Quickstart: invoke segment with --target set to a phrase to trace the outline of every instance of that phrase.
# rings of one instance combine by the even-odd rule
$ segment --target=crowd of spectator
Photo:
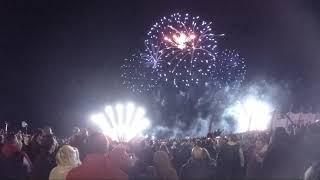
[[[163,139],[137,138],[129,142],[123,143],[114,141],[99,132],[89,132],[85,129],[75,128],[72,136],[66,139],[57,139],[49,127],[38,129],[29,135],[21,132],[13,133],[0,131],[0,179],[25,180],[66,180],[83,180],[100,179],[135,180],[146,179],[169,180],[193,180],[197,179],[218,180],[245,179],[295,179],[316,180],[320,179],[320,140],[320,124],[318,122],[307,126],[285,128],[279,127],[272,131],[254,132],[224,135],[220,132],[210,133],[207,137],[179,138]]]

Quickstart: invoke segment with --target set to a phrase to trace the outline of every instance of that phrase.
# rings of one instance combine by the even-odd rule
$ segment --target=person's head
[[[18,142],[18,140],[15,134],[9,134],[5,137],[4,142],[6,144],[17,144]]]
[[[23,140],[23,136],[20,130],[16,135],[16,139],[17,137],[18,141],[22,141]]]
[[[216,138],[215,136],[215,141],[217,142],[217,146],[221,146],[222,144],[222,140],[221,136],[217,136]]]
[[[4,136],[2,135],[0,135],[0,144],[3,144],[4,142]]]
[[[231,134],[228,138],[228,141],[231,142],[237,142],[238,140],[237,136],[235,134]]]
[[[70,166],[75,167],[81,164],[79,157],[79,153],[77,148],[67,145],[63,145],[58,151],[56,155],[56,161],[58,166]]]
[[[270,143],[275,145],[279,144],[283,142],[287,142],[287,139],[289,135],[288,134],[285,129],[286,128],[281,127],[277,127],[273,133],[270,140]]]
[[[73,134],[76,135],[80,133],[80,129],[78,127],[74,127],[72,131]]]
[[[103,154],[108,152],[109,148],[109,142],[105,136],[104,134],[96,132],[96,133],[91,134],[88,138],[88,144],[87,142],[88,149],[88,153],[92,153]]]
[[[31,140],[31,142],[39,144],[41,143],[42,136],[43,134],[43,130],[39,128],[37,129],[33,132],[33,134]]]
[[[213,140],[210,138],[206,138],[205,143],[208,145],[213,145]]]
[[[58,146],[58,144],[54,136],[52,135],[46,135],[42,137],[41,144],[41,149],[45,152],[51,153],[50,154],[54,152]]]
[[[47,126],[45,128],[44,126],[43,133],[45,135],[52,135],[53,133],[52,129],[50,128],[52,127]]]
[[[318,163],[314,163],[311,167],[310,166],[307,170],[304,175],[304,180],[319,180],[320,178],[320,162],[316,162]]]
[[[161,144],[159,150],[161,151],[165,151],[163,152],[169,153],[168,147],[164,144]]]
[[[267,143],[267,140],[265,138],[262,137],[258,138],[255,142],[255,147],[257,150],[261,150]]]
[[[163,151],[158,151],[154,153],[153,160],[154,166],[157,168],[171,167],[170,161],[169,157],[167,153]]]
[[[217,146],[220,147],[226,144],[227,143],[227,139],[225,137],[217,136],[216,138]]]
[[[81,128],[79,133],[83,136],[86,137],[88,137],[88,133],[89,134],[87,129],[85,128]]]
[[[158,179],[178,179],[177,174],[176,176],[176,172],[174,169],[171,164],[170,159],[167,153],[163,151],[158,151],[154,153],[153,161],[156,173],[156,176],[160,178]]]
[[[14,134],[11,134],[7,135],[4,141],[5,144],[17,145],[16,146],[20,151],[22,147],[22,142],[18,140],[17,136]]]
[[[196,140],[195,142],[195,146],[200,147],[202,147],[202,144],[200,140]]]
[[[25,145],[29,145],[30,141],[30,136],[29,135],[25,135],[24,137],[23,135],[23,142]]]

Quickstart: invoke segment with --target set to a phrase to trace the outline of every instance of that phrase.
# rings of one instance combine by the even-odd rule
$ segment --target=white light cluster
[[[227,86],[234,89],[240,86],[245,77],[247,68],[245,60],[235,51],[226,50],[218,52],[218,48],[217,38],[225,35],[223,34],[215,34],[212,29],[213,23],[202,20],[199,16],[192,16],[189,14],[175,13],[162,18],[152,26],[146,36],[144,43],[145,49],[125,59],[124,63],[121,67],[121,76],[126,87],[134,92],[141,93],[149,91],[161,85],[176,87],[180,90],[187,90],[193,87],[199,87],[210,81],[223,87]]]
[[[141,93],[149,91],[155,87],[158,83],[159,78],[158,73],[156,69],[152,68],[153,64],[148,64],[141,60],[145,58],[143,53],[138,53],[140,54],[134,54],[128,58],[125,59],[124,63],[121,67],[121,76],[123,80],[123,84],[129,89],[136,93]]]
[[[272,118],[273,110],[273,106],[268,103],[260,99],[255,96],[248,96],[243,100],[236,103],[227,110],[227,114],[232,116],[237,123],[236,127],[236,132],[240,132],[238,133],[249,131],[260,130],[264,130],[268,129]]]
[[[105,112],[97,114],[91,116],[91,121],[97,125],[105,134],[114,140],[124,142],[130,141],[130,140],[139,135],[150,126],[150,122],[145,116],[145,112],[144,108],[140,107],[136,107],[133,103],[129,103],[125,105],[123,104],[118,104],[114,106],[105,106]]]
[[[237,52],[238,51],[226,49],[218,54],[217,62],[215,66],[215,70],[212,77],[215,81],[223,87],[227,86],[233,89],[238,89],[244,80],[247,72],[247,67],[245,59],[240,56]]]

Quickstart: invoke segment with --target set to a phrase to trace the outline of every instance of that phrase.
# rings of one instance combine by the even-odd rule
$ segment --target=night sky
[[[74,124],[84,125],[90,113],[98,111],[107,103],[120,99],[126,100],[134,97],[121,85],[119,68],[124,59],[134,52],[143,48],[143,42],[146,33],[152,24],[163,16],[176,12],[189,13],[200,16],[205,20],[214,22],[213,31],[217,33],[225,33],[226,37],[220,41],[222,46],[237,50],[248,60],[248,70],[247,83],[259,79],[268,79],[281,83],[288,83],[292,94],[292,101],[296,106],[303,105],[312,105],[315,109],[320,111],[319,100],[320,85],[319,81],[320,71],[320,5],[318,1],[276,0],[261,1],[255,0],[181,0],[109,1],[80,0],[68,1],[25,1],[5,0],[0,2],[0,83],[1,102],[0,113],[0,123],[6,120],[13,124],[24,120],[29,122],[32,127],[47,125],[55,126],[57,132],[67,132]]]

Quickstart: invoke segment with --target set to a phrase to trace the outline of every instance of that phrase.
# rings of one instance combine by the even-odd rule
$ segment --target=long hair
[[[77,148],[67,145],[63,145],[58,151],[56,155],[56,161],[58,166],[71,166],[75,167],[81,164],[79,157],[79,153],[77,149]]]
[[[156,152],[155,152],[153,160],[156,173],[156,176],[162,179],[163,180],[173,179],[177,179],[177,174],[173,167],[172,166],[169,157],[167,153],[163,151],[158,151]]]

